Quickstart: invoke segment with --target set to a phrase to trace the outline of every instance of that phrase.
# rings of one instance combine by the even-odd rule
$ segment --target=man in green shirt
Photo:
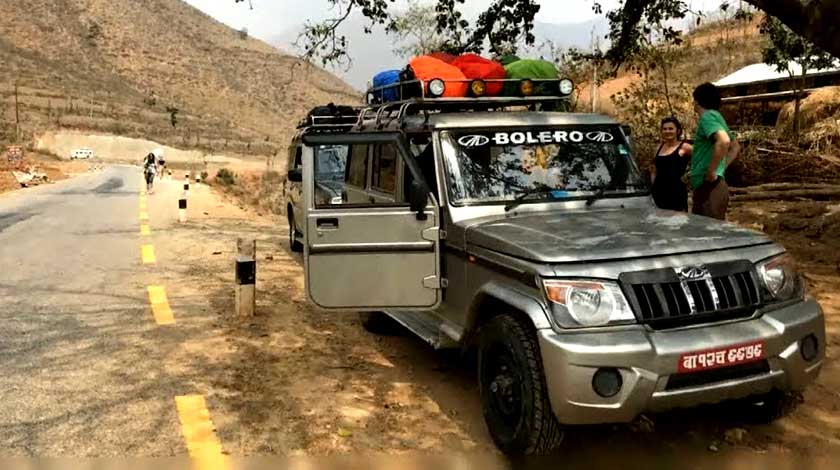
[[[740,150],[740,146],[719,111],[721,97],[718,88],[710,83],[704,83],[693,91],[694,106],[699,118],[694,140],[690,172],[691,182],[693,189],[693,213],[725,220],[729,199],[729,190],[724,177],[726,168],[736,159]]]

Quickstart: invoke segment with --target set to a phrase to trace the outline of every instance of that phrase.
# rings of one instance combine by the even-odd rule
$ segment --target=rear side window
[[[363,144],[351,145],[347,166],[347,176],[346,180],[347,184],[362,188],[366,188],[367,170],[367,160],[368,146]]]
[[[395,147],[391,144],[382,144],[374,146],[374,151],[372,179],[371,188],[389,195],[394,195],[396,191],[396,183],[397,153]]]
[[[289,147],[288,154],[288,163],[289,169],[298,169],[302,167],[302,150],[300,146],[294,145]]]

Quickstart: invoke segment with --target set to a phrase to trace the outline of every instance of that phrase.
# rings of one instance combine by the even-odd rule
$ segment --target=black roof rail
[[[359,117],[359,113],[363,112],[364,107],[344,106],[335,106],[331,104],[327,106],[320,106],[312,109],[305,118],[301,119],[297,125],[297,129],[304,129],[308,132],[318,133],[337,132],[348,132],[352,127],[358,123]]]

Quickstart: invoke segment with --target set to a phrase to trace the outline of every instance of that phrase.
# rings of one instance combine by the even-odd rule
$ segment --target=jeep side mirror
[[[410,206],[410,210],[417,213],[417,220],[426,220],[427,216],[425,215],[424,210],[428,202],[428,192],[424,186],[417,179],[412,179],[408,189],[407,198]]]
[[[288,171],[288,181],[293,182],[302,182],[303,180],[302,171],[299,167],[294,169]]]

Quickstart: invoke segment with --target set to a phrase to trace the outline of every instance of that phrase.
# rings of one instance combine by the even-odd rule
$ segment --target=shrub
[[[236,177],[235,173],[231,171],[226,168],[219,169],[215,178],[216,181],[223,185],[228,186],[234,185],[236,182]]]

